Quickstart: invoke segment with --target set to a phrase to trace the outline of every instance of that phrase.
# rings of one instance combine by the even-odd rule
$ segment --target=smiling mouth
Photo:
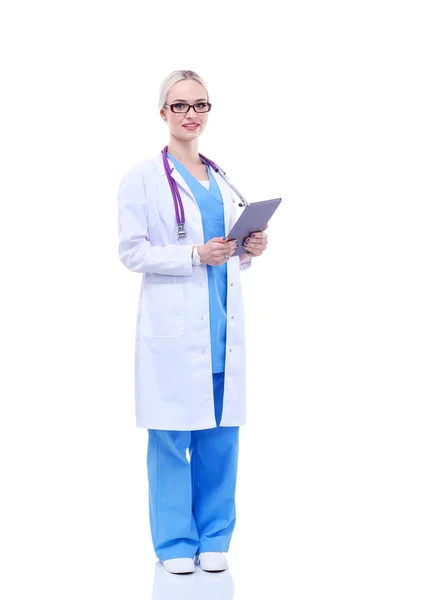
[[[182,126],[186,128],[189,129],[195,129],[199,127],[199,124],[194,123],[192,124],[186,124]]]

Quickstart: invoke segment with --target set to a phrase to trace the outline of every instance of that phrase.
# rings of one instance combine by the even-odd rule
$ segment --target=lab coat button
[[[203,316],[201,316],[201,320],[204,320],[205,317]]]
[[[192,221],[195,222],[196,220],[195,216],[194,218],[193,216]]]
[[[202,349],[202,353],[205,353],[205,349]]]
[[[231,319],[234,320],[234,316],[231,316]]]
[[[232,288],[234,284],[233,283],[232,281],[230,284],[230,285]]]

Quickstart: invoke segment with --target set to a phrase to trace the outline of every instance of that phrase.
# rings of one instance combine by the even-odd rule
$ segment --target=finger
[[[210,240],[210,241],[218,243],[225,244],[228,242],[228,238],[226,237],[215,237]]]
[[[247,237],[244,242],[244,244],[245,248],[250,247],[255,247],[255,245],[257,246],[260,244],[261,238],[257,238]]]
[[[253,253],[262,254],[266,248],[267,244],[265,241],[260,238],[258,239],[249,241],[245,241],[244,246],[245,250],[253,252]]]
[[[224,250],[220,253],[215,255],[214,259],[216,260],[218,264],[221,264],[230,258],[231,254],[230,252],[224,252]]]
[[[222,259],[224,256],[229,254],[231,250],[230,249],[228,246],[226,247],[216,248],[213,254],[215,257],[220,258]]]
[[[255,235],[253,233],[252,236],[246,238],[244,243],[245,247],[252,244],[253,245],[266,245],[267,243],[267,238],[266,236],[265,238],[263,234],[258,235],[260,236],[251,237]]]
[[[246,247],[246,252],[254,256],[259,256],[262,254],[263,254],[264,249],[262,249],[259,247],[248,247],[247,249]]]
[[[212,245],[212,249],[214,252],[223,254],[230,251],[236,247],[236,243],[225,243],[227,244],[214,242]]]

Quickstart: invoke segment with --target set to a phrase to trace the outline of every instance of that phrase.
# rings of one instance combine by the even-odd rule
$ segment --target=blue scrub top
[[[225,371],[226,337],[227,315],[226,311],[227,291],[227,263],[214,267],[207,265],[209,294],[210,322],[212,373],[219,373]],[[224,209],[222,196],[217,183],[211,171],[211,167],[206,163],[209,175],[209,189],[205,188],[181,163],[168,153],[167,155],[187,184],[195,198],[201,213],[204,238],[205,243],[214,237],[225,237]]]

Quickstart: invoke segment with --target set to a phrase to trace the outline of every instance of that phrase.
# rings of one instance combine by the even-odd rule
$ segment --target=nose
[[[194,107],[190,107],[190,108],[186,115],[187,118],[190,118],[191,115],[192,119],[196,114],[197,116],[196,110],[195,112]]]

